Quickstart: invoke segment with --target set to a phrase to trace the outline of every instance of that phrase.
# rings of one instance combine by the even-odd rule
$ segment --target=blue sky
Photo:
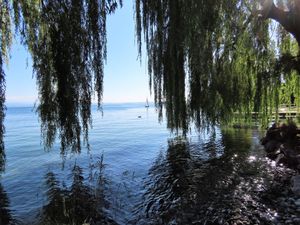
[[[146,68],[145,57],[142,58],[142,64],[138,59],[137,47],[135,41],[135,30],[133,6],[132,1],[124,1],[124,5],[122,9],[118,9],[115,14],[109,16],[107,23],[107,36],[108,42],[107,46],[108,50],[107,61],[105,68],[104,87],[103,102],[144,102],[146,98],[150,98],[150,93],[148,85],[148,77]],[[15,41],[11,50],[11,57],[6,72],[6,99],[8,105],[13,104],[32,104],[36,102],[37,98],[37,91],[36,82],[32,72],[32,62],[29,54],[24,47],[19,44]]]

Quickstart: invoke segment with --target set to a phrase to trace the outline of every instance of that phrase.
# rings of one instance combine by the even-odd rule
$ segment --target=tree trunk
[[[284,27],[286,31],[292,34],[295,38],[297,42],[299,47],[300,47],[300,0],[294,0],[294,4],[292,5],[288,11],[286,11],[283,9],[276,6],[273,1],[269,0],[265,0],[262,5],[262,9],[258,11],[260,15],[267,19],[269,18],[274,20],[278,22]]]

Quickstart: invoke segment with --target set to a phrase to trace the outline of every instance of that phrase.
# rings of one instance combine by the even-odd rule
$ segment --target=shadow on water
[[[268,181],[267,169],[262,159],[258,160],[259,153],[255,152],[252,156],[253,151],[260,151],[253,147],[252,131],[230,130],[225,130],[220,134],[212,133],[207,142],[199,143],[178,138],[169,141],[166,153],[161,152],[156,161],[149,172],[149,177],[146,182],[145,187],[147,191],[144,196],[143,202],[136,207],[136,219],[130,222],[134,224],[237,224],[243,220],[251,224],[273,224],[273,212],[269,210],[259,198],[260,193],[264,191]]]
[[[85,179],[83,173],[83,169],[75,164],[71,172],[71,184],[68,188],[64,183],[60,183],[53,172],[46,173],[45,179],[47,188],[47,204],[42,209],[42,211],[39,216],[39,225],[60,225],[67,224],[78,225],[87,224],[91,225],[104,224],[116,224],[105,212],[106,208],[108,208],[108,204],[105,198],[104,190],[106,181],[103,172],[104,167],[103,164],[103,157],[97,164],[91,166],[88,179]]]
[[[7,195],[0,182],[0,223],[1,225],[5,225],[14,224],[14,221],[12,217],[11,212],[9,209],[9,205],[10,203]]]
[[[5,163],[6,159],[5,153],[3,149],[0,149],[0,173],[4,171],[5,167]]]
[[[10,203],[7,195],[1,183],[1,174],[4,170],[5,162],[5,157],[4,152],[0,150],[0,225],[7,225],[15,223],[11,214],[11,212],[9,209],[9,207]]]

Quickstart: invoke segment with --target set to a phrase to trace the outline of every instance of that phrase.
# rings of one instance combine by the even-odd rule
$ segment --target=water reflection
[[[5,158],[4,152],[0,150],[0,225],[8,225],[13,223],[13,219],[10,211],[9,208],[10,203],[7,195],[1,183],[1,174],[4,170]]]
[[[0,182],[0,224],[3,225],[8,225],[13,223],[13,219],[11,213],[9,209],[9,205],[10,203],[7,195]]]
[[[0,173],[4,171],[6,158],[4,150],[0,148]]]
[[[119,178],[110,179],[109,185],[104,171],[103,156],[95,163],[91,162],[88,166],[86,161],[81,161],[80,165],[69,162],[63,172],[59,169],[49,170],[45,175],[45,182],[46,189],[45,196],[45,203],[35,221],[26,224],[50,225],[65,224],[116,224],[116,220],[120,224],[227,224],[239,224],[244,221],[248,224],[275,224],[274,219],[277,215],[276,209],[271,205],[266,206],[263,200],[261,192],[266,192],[266,184],[271,176],[263,157],[264,153],[258,149],[258,139],[256,146],[253,136],[258,137],[253,131],[239,130],[225,130],[221,131],[209,133],[203,140],[176,138],[169,141],[167,147],[160,152],[147,175],[143,172],[139,174],[134,173],[142,169],[136,165],[136,171],[125,170]],[[0,184],[0,224],[8,225],[12,221],[8,198]],[[66,173],[70,175],[65,179]]]
[[[47,203],[43,208],[40,217],[40,225],[69,224],[79,225],[86,224],[92,225],[101,224],[116,224],[106,213],[105,210],[108,206],[105,197],[104,190],[106,181],[103,175],[103,162],[101,161],[96,166],[97,170],[94,172],[95,166],[91,166],[88,181],[84,177],[82,168],[78,165],[74,165],[71,174],[72,183],[69,187],[65,184],[58,181],[56,175],[52,172],[47,173],[45,177],[47,189]]]
[[[257,210],[260,206],[264,211],[264,205],[259,203],[256,197],[259,192],[263,190],[264,182],[262,178],[263,168],[263,163],[251,157],[251,147],[253,141],[251,132],[238,130],[224,130],[221,135],[217,135],[213,132],[206,142],[195,142],[179,138],[169,141],[166,153],[161,152],[156,161],[149,172],[149,178],[146,183],[146,191],[143,202],[137,206],[136,213],[137,217],[131,224],[223,224],[227,222],[231,224],[241,221],[247,221],[251,223],[257,223],[261,216],[259,215],[253,217],[251,208],[254,204]],[[272,221],[271,215],[264,215],[266,221]]]
[[[193,195],[193,188],[191,184],[192,180],[191,173],[191,156],[187,146],[188,144],[185,140],[177,139],[173,141],[170,141],[167,153],[165,155],[162,151],[149,173],[149,179],[146,185],[147,191],[145,194],[143,204],[139,205],[139,209],[136,211],[142,212],[144,211],[145,215],[141,216],[133,223],[142,224],[152,223],[155,224],[169,224],[173,219],[179,220],[179,218],[174,218],[178,212],[182,213],[184,208],[188,208],[189,207],[188,203],[191,198],[190,194]]]

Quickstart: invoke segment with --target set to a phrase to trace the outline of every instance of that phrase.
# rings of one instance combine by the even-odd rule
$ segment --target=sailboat
[[[148,98],[147,97],[145,107],[148,108],[149,108]]]

